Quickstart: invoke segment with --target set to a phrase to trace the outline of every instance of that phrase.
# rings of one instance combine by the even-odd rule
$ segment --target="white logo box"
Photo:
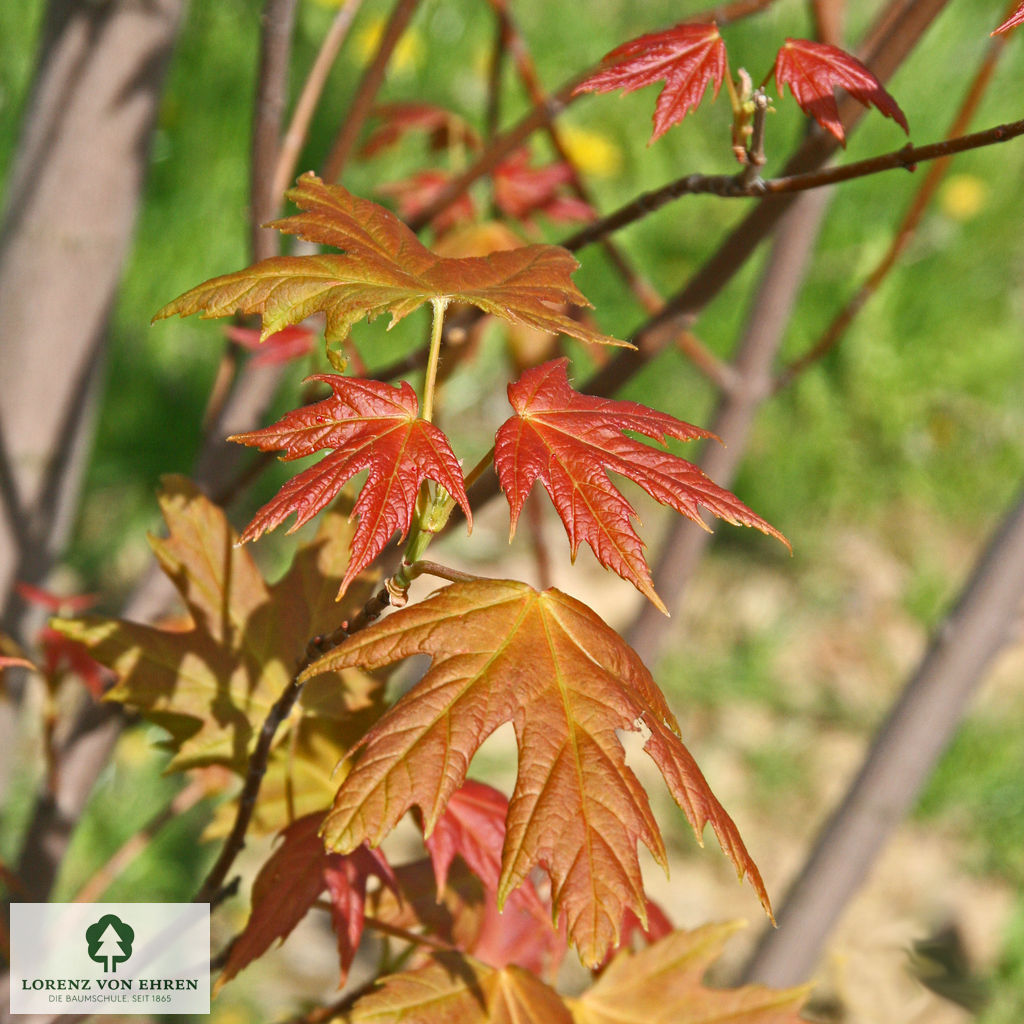
[[[131,903],[61,904],[12,903],[11,907],[11,974],[10,1009],[13,1014],[208,1014],[210,1007],[210,917],[208,904]]]

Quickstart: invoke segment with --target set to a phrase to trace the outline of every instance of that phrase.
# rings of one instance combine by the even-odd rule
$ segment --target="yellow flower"
[[[963,222],[971,219],[981,212],[987,202],[988,194],[987,184],[980,177],[967,173],[961,173],[949,176],[942,188],[939,197],[940,208],[951,219]]]
[[[420,34],[413,29],[404,33],[396,46],[389,65],[397,73],[404,73],[414,70],[420,65],[424,49]],[[354,39],[355,50],[364,65],[372,60],[377,51],[385,29],[385,20],[380,17],[375,17],[367,22]]]
[[[589,129],[566,125],[559,126],[561,139],[566,150],[574,163],[582,172],[602,177],[611,177],[618,173],[622,165],[622,153],[618,146],[606,136]]]

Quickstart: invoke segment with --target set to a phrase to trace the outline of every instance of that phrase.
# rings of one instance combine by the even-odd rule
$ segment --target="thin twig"
[[[484,123],[484,139],[491,140],[497,132],[501,116],[501,110],[503,75],[511,34],[506,22],[499,15],[496,25],[495,37],[492,47],[488,73],[487,99]],[[502,0],[491,0],[492,7],[502,4]]]
[[[408,222],[413,231],[419,231],[455,201],[479,178],[487,174],[513,150],[523,143],[535,131],[548,125],[576,98],[574,94],[576,87],[598,70],[600,64],[595,64],[574,75],[532,108],[519,122],[495,138],[474,164],[447,184],[429,205]],[[753,15],[768,8],[776,0],[737,0],[687,17],[686,21],[716,21],[720,26]]]
[[[259,790],[268,765],[270,754],[277,729],[290,714],[303,688],[297,677],[292,678],[269,712],[260,730],[255,748],[249,759],[244,783],[239,798],[235,820],[218,857],[195,896],[192,902],[213,902],[221,890],[232,865],[245,844],[245,837],[254,811]]]
[[[905,215],[886,253],[857,291],[833,319],[814,344],[805,353],[782,370],[775,381],[774,390],[778,391],[788,386],[803,372],[821,359],[836,346],[860,311],[875,293],[911,242],[922,219],[950,165],[951,156],[942,156],[934,162]],[[1007,36],[997,36],[992,39],[982,63],[948,131],[948,138],[961,137],[969,125],[991,81],[1007,40]]]
[[[303,684],[299,679],[303,671],[319,657],[376,619],[390,603],[390,595],[385,587],[368,601],[357,616],[328,635],[312,638],[289,683],[271,708],[260,730],[255,748],[250,756],[234,822],[217,859],[192,902],[211,902],[215,900],[235,859],[244,847],[246,833],[254,811],[257,797],[266,771],[276,732],[291,712],[302,691]]]
[[[406,571],[409,578],[414,579],[425,573],[454,583],[463,582],[474,582],[486,578],[479,575],[461,571],[426,559],[421,559],[408,567]]]
[[[339,180],[373,106],[391,57],[419,4],[419,0],[398,0],[385,28],[376,53],[366,69],[347,110],[346,117],[325,163],[323,176],[326,181],[335,182]]]
[[[640,220],[674,200],[686,195],[711,194],[724,198],[758,198],[803,192],[895,169],[914,170],[918,164],[932,160],[948,158],[955,154],[1008,141],[1024,134],[1024,120],[996,126],[987,130],[921,146],[906,145],[897,150],[850,164],[829,167],[768,179],[745,181],[743,172],[737,175],[718,175],[690,174],[655,190],[643,194],[607,216],[565,239],[561,244],[571,251],[576,251]]]
[[[343,1016],[360,999],[374,991],[380,984],[379,978],[375,976],[364,982],[330,1004],[313,1008],[305,1013],[287,1019],[281,1024],[325,1024]]]
[[[363,0],[344,0],[326,34],[304,84],[287,129],[282,139],[280,151],[275,169],[273,190],[275,195],[282,194],[293,179],[300,152],[307,138],[309,126],[333,65]]]

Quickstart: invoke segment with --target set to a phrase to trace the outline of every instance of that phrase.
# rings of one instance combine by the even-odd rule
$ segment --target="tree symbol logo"
[[[103,964],[104,972],[116,972],[118,964],[127,961],[132,953],[132,945],[135,935],[133,928],[113,914],[107,914],[85,930],[85,936],[88,946],[88,955],[93,961]]]

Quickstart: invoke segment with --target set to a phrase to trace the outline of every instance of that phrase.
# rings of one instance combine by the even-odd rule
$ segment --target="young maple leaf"
[[[340,248],[344,253],[268,258],[243,271],[218,277],[188,291],[158,311],[154,319],[200,312],[205,317],[227,316],[239,311],[262,314],[262,340],[320,310],[326,314],[326,341],[343,340],[356,321],[390,311],[392,326],[424,303],[437,300],[465,303],[512,322],[603,344],[625,345],[560,313],[561,304],[591,305],[570,279],[579,264],[567,250],[551,245],[533,245],[480,257],[446,258],[431,252],[397,216],[377,204],[354,197],[340,186],[326,184],[310,172],[287,195],[303,212],[268,225],[310,241]]]
[[[573,196],[560,195],[558,189],[572,180],[572,171],[568,164],[560,161],[538,168],[530,166],[532,158],[528,149],[522,148],[514,151],[493,170],[495,204],[504,215],[529,225],[531,214],[541,212],[554,221],[587,220],[595,217],[595,212],[589,204]]]
[[[787,38],[779,52],[773,69],[778,90],[782,95],[784,85],[788,84],[794,97],[803,110],[845,146],[845,136],[833,90],[838,87],[843,89],[866,107],[873,105],[884,115],[893,119],[909,134],[907,121],[899,105],[878,80],[860,61],[834,46],[806,40]]]
[[[381,122],[369,136],[361,149],[361,156],[370,157],[392,147],[410,132],[421,132],[427,134],[429,149],[437,151],[460,146],[478,150],[481,139],[467,121],[455,112],[433,104],[411,102],[383,104],[375,108],[374,115]]]
[[[607,54],[603,60],[604,66],[575,88],[574,95],[584,92],[608,92],[620,89],[627,93],[664,79],[665,85],[658,99],[653,117],[654,131],[649,141],[653,143],[700,104],[709,83],[713,83],[716,98],[727,70],[726,48],[715,24],[684,23],[662,32],[644,35],[626,43]]]
[[[224,514],[183,477],[165,477],[159,502],[170,533],[166,539],[150,538],[159,564],[183,599],[193,624],[186,628],[165,628],[99,617],[54,621],[51,626],[66,638],[82,643],[97,661],[113,670],[120,679],[104,698],[127,704],[168,729],[175,754],[170,769],[217,764],[244,772],[259,732],[275,702],[287,686],[311,636],[335,629],[347,613],[334,602],[339,583],[346,572],[351,528],[341,513],[329,512],[312,544],[300,551],[288,573],[274,585],[266,584],[248,549],[242,547]],[[299,699],[305,712],[322,723],[321,742],[334,746],[335,758],[351,744],[364,724],[351,714],[369,703],[366,677],[357,672],[339,687],[335,676],[331,687],[338,697],[334,705],[310,706],[305,703],[319,692],[318,684]],[[370,597],[371,582],[359,581],[350,595],[355,610]],[[282,738],[292,735],[290,728],[279,731]]]
[[[346,1018],[347,1024],[521,1024],[586,1024],[574,1016],[557,992],[528,971],[515,966],[494,969],[476,960],[453,953],[433,953],[425,966],[384,977],[371,994],[359,1000]]]
[[[42,664],[38,669],[51,688],[57,685],[63,672],[68,671],[81,681],[94,699],[100,700],[110,679],[109,673],[91,656],[85,646],[64,636],[47,624],[40,629],[36,641],[43,655]],[[92,607],[98,600],[97,595],[60,595],[25,582],[15,582],[15,590],[27,602],[42,608],[55,615],[77,614]]]
[[[674,931],[639,952],[621,951],[593,985],[574,1002],[574,1021],[587,1024],[713,1024],[726,1020],[733,1024],[802,1024],[799,1008],[809,995],[810,985],[781,990],[753,984],[735,989],[707,988],[702,981],[712,963],[719,958],[727,940],[744,922],[709,924],[691,931]]]
[[[469,779],[451,798],[425,842],[432,860],[438,892],[444,893],[453,859],[458,855],[483,884],[485,894],[482,920],[472,944],[462,949],[495,968],[515,964],[538,973],[556,972],[566,949],[565,936],[553,927],[551,907],[539,894],[529,878],[509,894],[502,909],[497,908],[508,803],[506,797],[491,786]]]
[[[1022,3],[1009,18],[990,34],[995,35],[1009,31],[1011,29],[1024,24],[1024,3]]]
[[[483,580],[454,584],[354,635],[309,668],[310,673],[337,671],[356,664],[370,671],[417,653],[433,658],[428,673],[382,717],[358,744],[359,753],[323,825],[327,847],[345,854],[366,841],[375,847],[412,805],[422,809],[425,835],[430,836],[453,793],[463,784],[471,758],[487,736],[506,720],[514,723],[519,753],[518,775],[507,817],[497,898],[503,902],[539,864],[550,874],[554,914],[565,916],[569,936],[586,964],[596,966],[619,940],[627,907],[644,921],[646,904],[636,846],[641,840],[663,866],[666,851],[643,788],[627,765],[617,730],[638,731],[643,721],[651,732],[645,746],[699,838],[708,821],[741,875],[746,873],[767,911],[770,907],[763,882],[732,821],[713,794],[678,734],[678,726],[659,689],[637,655],[590,609],[555,589],[540,593],[519,581]]]
[[[309,354],[312,349],[316,334],[311,328],[301,325],[288,327],[272,335],[262,342],[259,329],[230,325],[224,328],[225,336],[240,346],[248,350],[257,352],[250,365],[254,367],[276,365],[282,364]]]
[[[432,169],[420,171],[408,178],[379,185],[377,191],[386,196],[392,196],[397,200],[399,212],[407,221],[416,218],[433,203],[437,196],[442,193],[452,179],[452,175],[445,171]],[[444,234],[460,223],[471,222],[476,218],[476,210],[471,193],[464,192],[431,220],[430,224],[436,237]]]
[[[564,998],[537,978],[511,967],[497,971],[471,958],[435,953],[424,967],[382,978],[373,993],[358,1001],[351,1012],[350,1024],[488,1024],[517,1021],[551,1024],[723,1024],[802,1024],[799,1008],[808,996],[811,985],[781,990],[755,984],[734,989],[708,988],[702,978],[720,954],[727,938],[743,923],[711,924],[691,931],[675,931],[637,953],[624,948],[591,987],[574,998]]]
[[[331,453],[284,485],[275,497],[259,510],[240,537],[241,542],[252,540],[296,514],[290,533],[299,528],[335,498],[343,485],[360,470],[370,470],[352,513],[360,518],[351,543],[351,559],[339,590],[339,598],[355,577],[378,555],[397,530],[404,537],[410,527],[421,482],[429,478],[438,483],[461,505],[471,528],[472,517],[460,466],[444,434],[436,426],[418,417],[418,403],[414,389],[404,381],[397,388],[385,383],[327,374],[310,377],[330,385],[334,397],[289,412],[272,426],[229,438],[265,451],[282,449],[284,461],[300,458],[327,448]]]
[[[537,479],[544,485],[567,531],[574,560],[581,542],[587,542],[601,563],[632,583],[667,615],[665,607],[654,589],[641,542],[631,522],[637,513],[608,477],[609,469],[634,481],[653,497],[708,529],[700,516],[700,507],[733,524],[752,526],[787,543],[784,537],[734,496],[711,481],[698,467],[683,459],[625,436],[622,431],[632,430],[663,443],[668,436],[683,440],[714,437],[709,432],[637,403],[591,397],[572,390],[566,374],[568,359],[561,358],[526,371],[517,382],[508,385],[508,396],[515,413],[497,432],[494,461],[498,477],[510,505],[512,534],[525,500]]]
[[[275,940],[284,940],[305,915],[326,888],[330,899],[332,920],[337,937],[342,985],[346,979],[362,938],[367,879],[373,874],[389,887],[395,887],[394,875],[382,853],[362,845],[346,856],[326,852],[318,833],[324,815],[321,811],[299,818],[281,832],[282,842],[259,871],[252,888],[252,910],[245,928],[232,945],[227,962],[217,982],[218,989],[266,951]]]

